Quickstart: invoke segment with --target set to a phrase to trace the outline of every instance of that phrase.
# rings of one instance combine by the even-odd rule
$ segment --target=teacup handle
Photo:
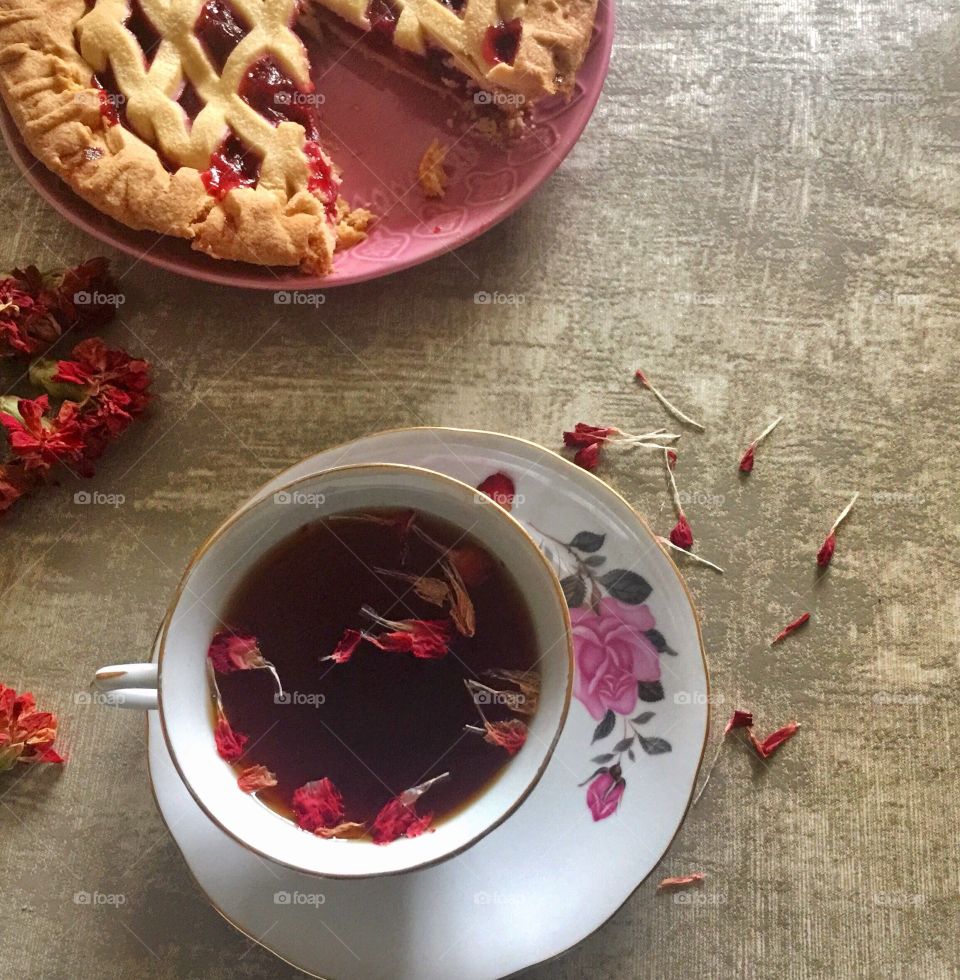
[[[97,691],[112,696],[105,702],[119,707],[139,709],[143,710],[158,709],[158,669],[155,663],[137,663],[108,666],[99,669],[94,676],[93,686]]]

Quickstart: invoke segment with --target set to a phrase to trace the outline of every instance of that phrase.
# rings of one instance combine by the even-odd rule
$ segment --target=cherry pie
[[[132,227],[183,237],[210,256],[270,265],[295,265],[318,275],[330,270],[334,250],[361,241],[373,216],[362,209],[352,210],[339,194],[340,176],[321,143],[308,53],[298,33],[317,8],[299,0],[0,0],[0,92],[32,152],[94,206]],[[448,86],[511,93],[510,106],[569,91],[586,50],[597,0],[313,0],[334,14],[344,30],[361,33]]]

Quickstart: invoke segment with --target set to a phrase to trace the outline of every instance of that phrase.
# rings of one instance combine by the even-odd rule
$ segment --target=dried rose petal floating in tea
[[[538,650],[530,613],[516,583],[501,562],[461,528],[407,509],[339,514],[304,526],[265,554],[239,583],[221,617],[230,626],[212,637],[207,660],[218,711],[215,738],[219,754],[236,765],[239,786],[316,837],[366,838],[380,844],[422,833],[476,796],[523,746],[539,694]],[[429,789],[429,811],[420,812],[416,802]],[[469,725],[483,737],[464,736]]]
[[[54,713],[37,710],[34,695],[28,692],[18,695],[15,689],[0,683],[0,772],[8,771],[18,764],[50,763],[59,764],[66,760],[53,748],[57,733],[58,723]]]
[[[252,765],[242,770],[238,778],[238,786],[243,792],[252,793],[277,785],[276,776],[265,767],[261,765]]]

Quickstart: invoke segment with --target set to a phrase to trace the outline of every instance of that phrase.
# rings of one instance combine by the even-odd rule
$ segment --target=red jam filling
[[[310,174],[308,180],[308,190],[316,195],[324,202],[328,215],[332,216],[335,211],[339,182],[334,174],[332,166],[325,156],[318,142],[309,139],[304,146],[304,151],[308,159]]]
[[[484,37],[483,54],[488,63],[492,65],[500,63],[512,65],[515,59],[519,45],[522,28],[522,22],[518,17],[506,23],[502,22],[488,28]]]
[[[191,122],[196,119],[205,104],[193,84],[187,79],[177,101]]]
[[[316,105],[317,101],[312,84],[307,88],[301,88],[285,73],[272,56],[266,56],[254,64],[247,72],[240,86],[239,96],[275,126],[284,121],[291,121],[299,124],[304,128],[307,140],[316,140],[319,136]]]
[[[459,15],[462,13],[466,5],[466,0],[439,0],[439,2]]]
[[[126,123],[125,106],[125,98],[120,92],[110,64],[101,72],[92,76],[91,83],[94,88],[98,90],[100,115],[106,122],[110,126]]]
[[[131,0],[130,13],[124,24],[138,41],[143,52],[146,65],[149,67],[162,40],[161,36],[144,11],[139,0]]]
[[[391,38],[395,32],[398,16],[394,8],[390,5],[389,0],[371,0],[367,8],[366,14],[371,26],[372,31]]]
[[[221,73],[230,54],[247,33],[248,29],[231,6],[224,0],[206,0],[194,25],[194,32],[202,44],[215,67]]]
[[[262,161],[252,150],[247,149],[237,135],[231,132],[223,142],[211,155],[209,169],[200,175],[208,194],[221,201],[230,190],[240,187],[254,186],[258,180]]]

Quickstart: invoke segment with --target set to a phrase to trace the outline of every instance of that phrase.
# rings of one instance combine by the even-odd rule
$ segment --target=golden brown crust
[[[444,163],[448,150],[435,138],[426,149],[418,165],[418,180],[425,196],[429,198],[440,198],[444,196],[448,178],[444,167]]]
[[[91,85],[91,71],[75,48],[72,31],[85,10],[84,0],[63,0],[52,4],[39,0],[0,0],[0,92],[30,151],[81,196],[102,211],[132,227],[189,239],[192,247],[213,256],[267,265],[296,265],[309,272],[322,275],[330,270],[337,234],[320,200],[303,190],[286,201],[275,192],[258,187],[233,190],[218,202],[207,193],[197,170],[184,166],[171,173],[165,169],[154,149],[121,125],[110,125],[101,113],[99,92]]]
[[[393,35],[394,46],[420,56],[432,49],[446,51],[452,66],[482,89],[520,97],[520,103],[532,103],[545,96],[570,93],[590,42],[598,0],[466,0],[459,13],[437,0],[395,0],[394,9],[400,12]],[[521,27],[518,49],[512,64],[488,62],[485,52],[485,40],[488,28],[518,19]],[[368,0],[313,0],[361,31],[371,31],[371,25],[367,15]],[[505,101],[497,103],[508,112],[517,102]]]

